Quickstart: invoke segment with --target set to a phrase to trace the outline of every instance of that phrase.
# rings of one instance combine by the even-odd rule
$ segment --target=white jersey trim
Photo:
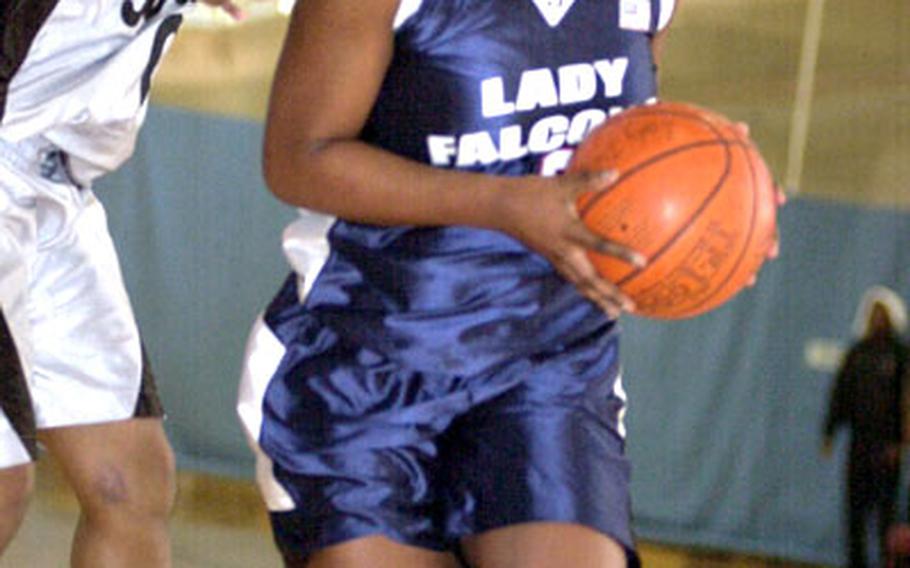
[[[298,209],[299,218],[287,226],[283,232],[282,245],[286,259],[298,276],[298,286],[299,298],[302,303],[311,288],[317,276],[322,269],[330,253],[330,247],[327,237],[329,229],[336,220],[333,216],[313,212],[303,209]]]
[[[396,16],[394,20],[393,29],[397,30],[411,17],[419,10],[424,0],[401,0]]]
[[[144,119],[149,85],[162,56],[170,46],[182,18],[181,14],[190,5],[172,0],[162,3],[155,15],[135,14],[135,21],[125,16],[121,6],[136,7],[121,0],[56,0],[55,6],[31,41],[26,55],[9,81],[0,129],[0,137],[15,143],[41,134],[83,164],[82,183],[117,168],[131,155],[138,131]]]
[[[247,345],[241,381],[238,394],[237,412],[243,427],[248,443],[256,458],[256,480],[269,511],[289,511],[295,508],[294,500],[274,476],[271,459],[264,453],[258,442],[261,432],[263,417],[262,406],[266,391],[286,351],[284,346],[267,326],[260,314],[253,327]]]
[[[244,359],[242,376],[238,394],[237,411],[249,444],[256,458],[256,480],[269,511],[289,511],[295,508],[294,500],[273,474],[273,463],[259,445],[263,419],[262,407],[266,392],[286,352],[286,348],[274,334],[260,315],[254,324],[248,340]],[[286,258],[298,277],[298,298],[303,302],[318,274],[322,270],[330,251],[327,235],[336,217],[299,209],[299,218],[287,226],[283,233],[283,248]]]
[[[628,398],[623,385],[622,376],[622,371],[621,369],[617,376],[614,384],[613,393],[623,404],[617,416],[617,429],[619,436],[625,440],[627,431],[626,429],[625,420],[628,408]]]
[[[669,24],[675,10],[675,0],[661,0],[660,5],[660,11],[658,23],[658,30],[664,30]]]

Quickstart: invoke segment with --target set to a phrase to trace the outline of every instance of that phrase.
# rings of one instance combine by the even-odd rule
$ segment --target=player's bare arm
[[[560,273],[578,286],[583,294],[613,315],[632,306],[615,285],[598,277],[585,252],[588,248],[640,263],[641,259],[628,249],[603,241],[581,224],[574,206],[578,193],[607,189],[613,178],[605,175],[565,176],[559,178],[495,176],[440,169],[408,160],[357,140],[373,106],[391,58],[393,43],[393,22],[400,0],[310,0],[297,3],[275,76],[266,128],[263,173],[272,192],[286,203],[332,214],[347,220],[383,225],[465,225],[498,230],[516,237],[552,262]]]
[[[656,32],[651,40],[651,47],[652,55],[655,65],[660,65],[662,55],[666,42],[666,38],[676,13],[678,13],[679,7],[682,0],[676,0],[675,7],[669,20],[663,28]]]

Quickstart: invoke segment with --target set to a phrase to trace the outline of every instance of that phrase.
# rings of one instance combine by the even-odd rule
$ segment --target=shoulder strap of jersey
[[[423,3],[423,0],[401,0],[394,21],[393,29],[397,30],[411,17],[418,11]]]
[[[651,0],[652,5],[651,16],[651,32],[655,33],[667,27],[671,20],[676,6],[676,0]]]

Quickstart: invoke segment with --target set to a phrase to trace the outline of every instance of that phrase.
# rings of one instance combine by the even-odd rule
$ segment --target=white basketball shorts
[[[34,460],[34,430],[122,420],[137,416],[161,416],[161,410],[109,232],[104,209],[89,187],[78,184],[70,174],[66,154],[39,137],[14,144],[0,140],[0,306],[5,323],[0,334],[0,468]],[[8,345],[7,326],[16,347]]]

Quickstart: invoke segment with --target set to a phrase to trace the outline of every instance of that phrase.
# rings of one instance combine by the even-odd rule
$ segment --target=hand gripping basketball
[[[577,149],[569,166],[568,172],[616,170],[620,175],[607,191],[583,194],[577,204],[582,221],[598,235],[644,254],[649,260],[646,267],[638,267],[606,254],[588,253],[601,276],[617,284],[635,303],[634,314],[655,318],[672,319],[692,317],[722,305],[752,281],[776,243],[777,189],[763,158],[745,130],[719,114],[687,104],[667,102],[631,108],[596,128]]]

